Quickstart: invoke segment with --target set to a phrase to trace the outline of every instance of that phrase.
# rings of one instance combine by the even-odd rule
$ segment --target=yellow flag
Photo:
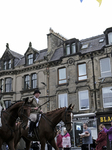
[[[97,0],[99,3],[99,7],[101,5],[102,1],[103,0]]]

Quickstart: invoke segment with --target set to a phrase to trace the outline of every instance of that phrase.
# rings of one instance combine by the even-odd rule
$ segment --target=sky
[[[6,43],[9,43],[9,48],[14,51],[24,55],[28,47],[30,41],[31,43],[32,41],[32,47],[38,50],[41,50],[47,48],[47,34],[49,34],[49,29],[51,28],[57,33],[59,33],[67,39],[76,38],[80,40],[94,36],[100,35],[104,32],[106,28],[112,27],[112,0],[102,0],[102,4],[99,8],[99,3],[95,0],[83,0],[82,4],[79,0],[0,0],[0,56],[1,58],[6,49]]]

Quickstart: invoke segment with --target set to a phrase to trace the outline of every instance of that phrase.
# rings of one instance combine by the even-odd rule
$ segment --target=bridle
[[[64,120],[65,126],[68,124],[73,124],[73,122],[71,121],[69,122],[68,123],[66,118],[67,114],[66,116],[67,112],[70,112],[70,114],[73,113],[72,110],[67,110],[67,107],[65,110],[64,116]]]

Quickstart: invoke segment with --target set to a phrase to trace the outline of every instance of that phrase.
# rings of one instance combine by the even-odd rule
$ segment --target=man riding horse
[[[1,117],[1,113],[2,109],[5,110],[6,110],[6,108],[3,100],[2,93],[2,88],[0,88],[0,127],[2,127]]]
[[[39,95],[42,93],[38,90],[40,89],[36,89],[33,94],[34,96],[28,101],[32,101],[31,110],[30,118],[31,120],[29,128],[29,131],[28,136],[31,137],[32,137],[33,130],[35,126],[35,124],[37,120],[38,119],[39,122],[39,119],[37,118],[37,114],[40,114],[38,113],[43,112],[39,109],[37,108],[40,106],[39,103]]]

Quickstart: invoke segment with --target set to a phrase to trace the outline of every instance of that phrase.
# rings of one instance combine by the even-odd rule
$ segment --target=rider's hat
[[[37,93],[41,94],[42,93],[38,90],[40,89],[36,89],[33,94],[33,95]]]

